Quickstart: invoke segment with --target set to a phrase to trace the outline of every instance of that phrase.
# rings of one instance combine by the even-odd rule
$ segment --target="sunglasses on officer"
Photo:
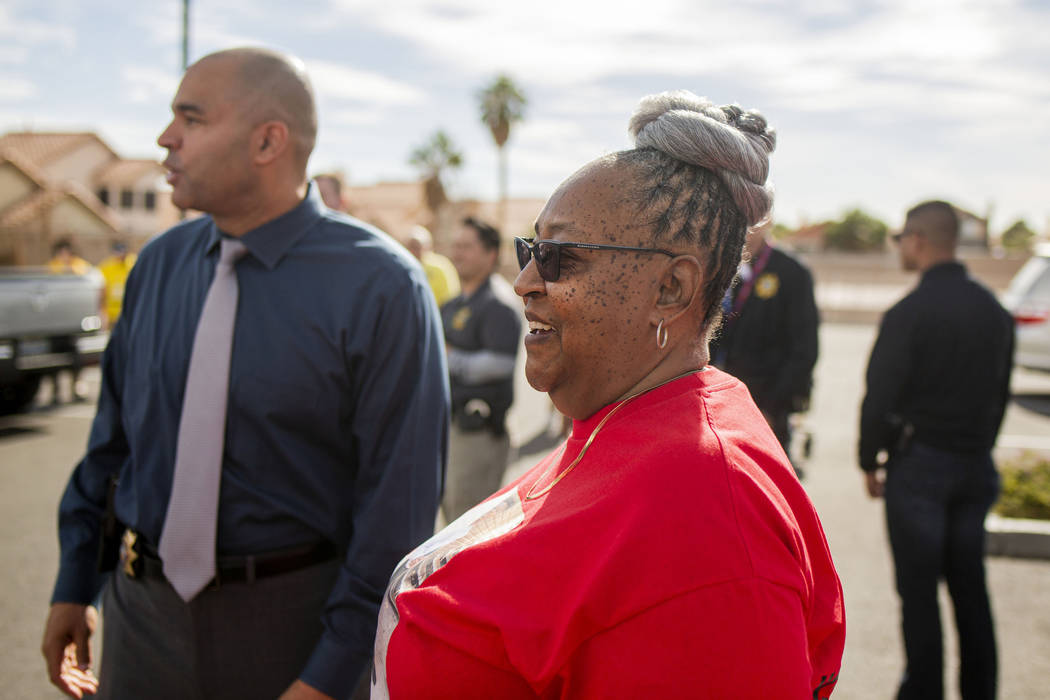
[[[515,237],[514,241],[518,262],[521,269],[525,268],[531,259],[535,259],[538,273],[543,280],[550,282],[556,281],[560,275],[560,257],[562,248],[576,248],[590,250],[613,250],[617,251],[658,253],[676,258],[677,254],[664,249],[575,242],[568,242],[549,240],[526,239],[521,237]]]
[[[913,235],[918,235],[922,232],[914,229],[905,229],[901,231],[893,234],[892,233],[891,238],[894,242],[899,244],[904,238]]]

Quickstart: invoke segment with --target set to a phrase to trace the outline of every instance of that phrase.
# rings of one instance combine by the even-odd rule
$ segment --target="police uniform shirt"
[[[481,412],[484,425],[498,432],[502,431],[505,415],[513,400],[513,363],[521,343],[522,325],[519,300],[505,280],[497,275],[492,275],[470,296],[459,295],[442,306],[441,312],[446,342],[450,349],[472,353],[485,352],[505,356],[507,371],[498,377],[476,382],[457,371],[457,363],[450,358],[450,381],[454,421],[462,421],[465,407],[470,404],[473,413]]]

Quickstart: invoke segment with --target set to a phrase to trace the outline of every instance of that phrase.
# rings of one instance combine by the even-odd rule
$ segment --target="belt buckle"
[[[137,533],[130,529],[126,529],[122,538],[120,554],[124,574],[129,578],[134,579],[140,577],[142,570],[142,564],[139,553],[137,549]]]

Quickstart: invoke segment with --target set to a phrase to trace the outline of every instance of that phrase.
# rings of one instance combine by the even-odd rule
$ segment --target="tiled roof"
[[[6,150],[0,147],[0,165],[6,162],[10,163],[30,179],[36,186],[41,188],[46,187],[47,183],[46,175],[42,172],[32,163],[17,153],[11,150]]]
[[[0,136],[0,151],[9,151],[41,167],[87,143],[95,142],[105,147],[114,157],[118,157],[104,141],[92,132],[12,132]]]
[[[0,216],[0,229],[17,227],[23,225],[51,207],[67,195],[59,190],[40,189],[27,196],[5,209]]]
[[[115,231],[120,231],[121,222],[112,212],[102,205],[90,192],[74,183],[60,188],[42,189],[37,191],[4,210],[0,216],[0,229],[17,228],[42,215],[42,213],[55,206],[66,197],[71,197],[78,202]]]
[[[343,193],[349,212],[356,217],[378,226],[396,237],[406,234],[411,225],[424,221],[428,213],[423,203],[423,189],[420,182],[385,182],[367,186],[343,187]]]
[[[344,187],[343,192],[350,211],[353,215],[378,225],[397,237],[405,236],[412,224],[426,222],[431,216],[424,203],[423,185],[420,181],[403,182],[381,182],[373,185]],[[527,235],[545,203],[545,199],[508,199],[507,204],[505,231],[507,235]],[[451,208],[443,218],[458,222],[461,218],[470,215],[495,223],[499,208],[497,202],[473,200],[454,200],[449,203]],[[440,237],[439,232],[434,231],[436,237]]]
[[[105,185],[109,187],[120,187],[134,184],[143,178],[153,174],[161,176],[167,171],[159,162],[146,159],[123,159],[113,161],[99,169],[95,175],[97,185]]]

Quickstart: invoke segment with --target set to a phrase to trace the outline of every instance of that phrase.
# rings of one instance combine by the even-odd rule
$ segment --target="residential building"
[[[89,132],[13,132],[0,136],[0,265],[41,265],[47,262],[52,245],[59,239],[68,238],[82,257],[95,264],[108,255],[113,241],[122,240],[136,251],[151,237],[175,223],[180,215],[170,200],[170,191],[164,179],[165,169],[156,161],[123,159],[97,135]]]

